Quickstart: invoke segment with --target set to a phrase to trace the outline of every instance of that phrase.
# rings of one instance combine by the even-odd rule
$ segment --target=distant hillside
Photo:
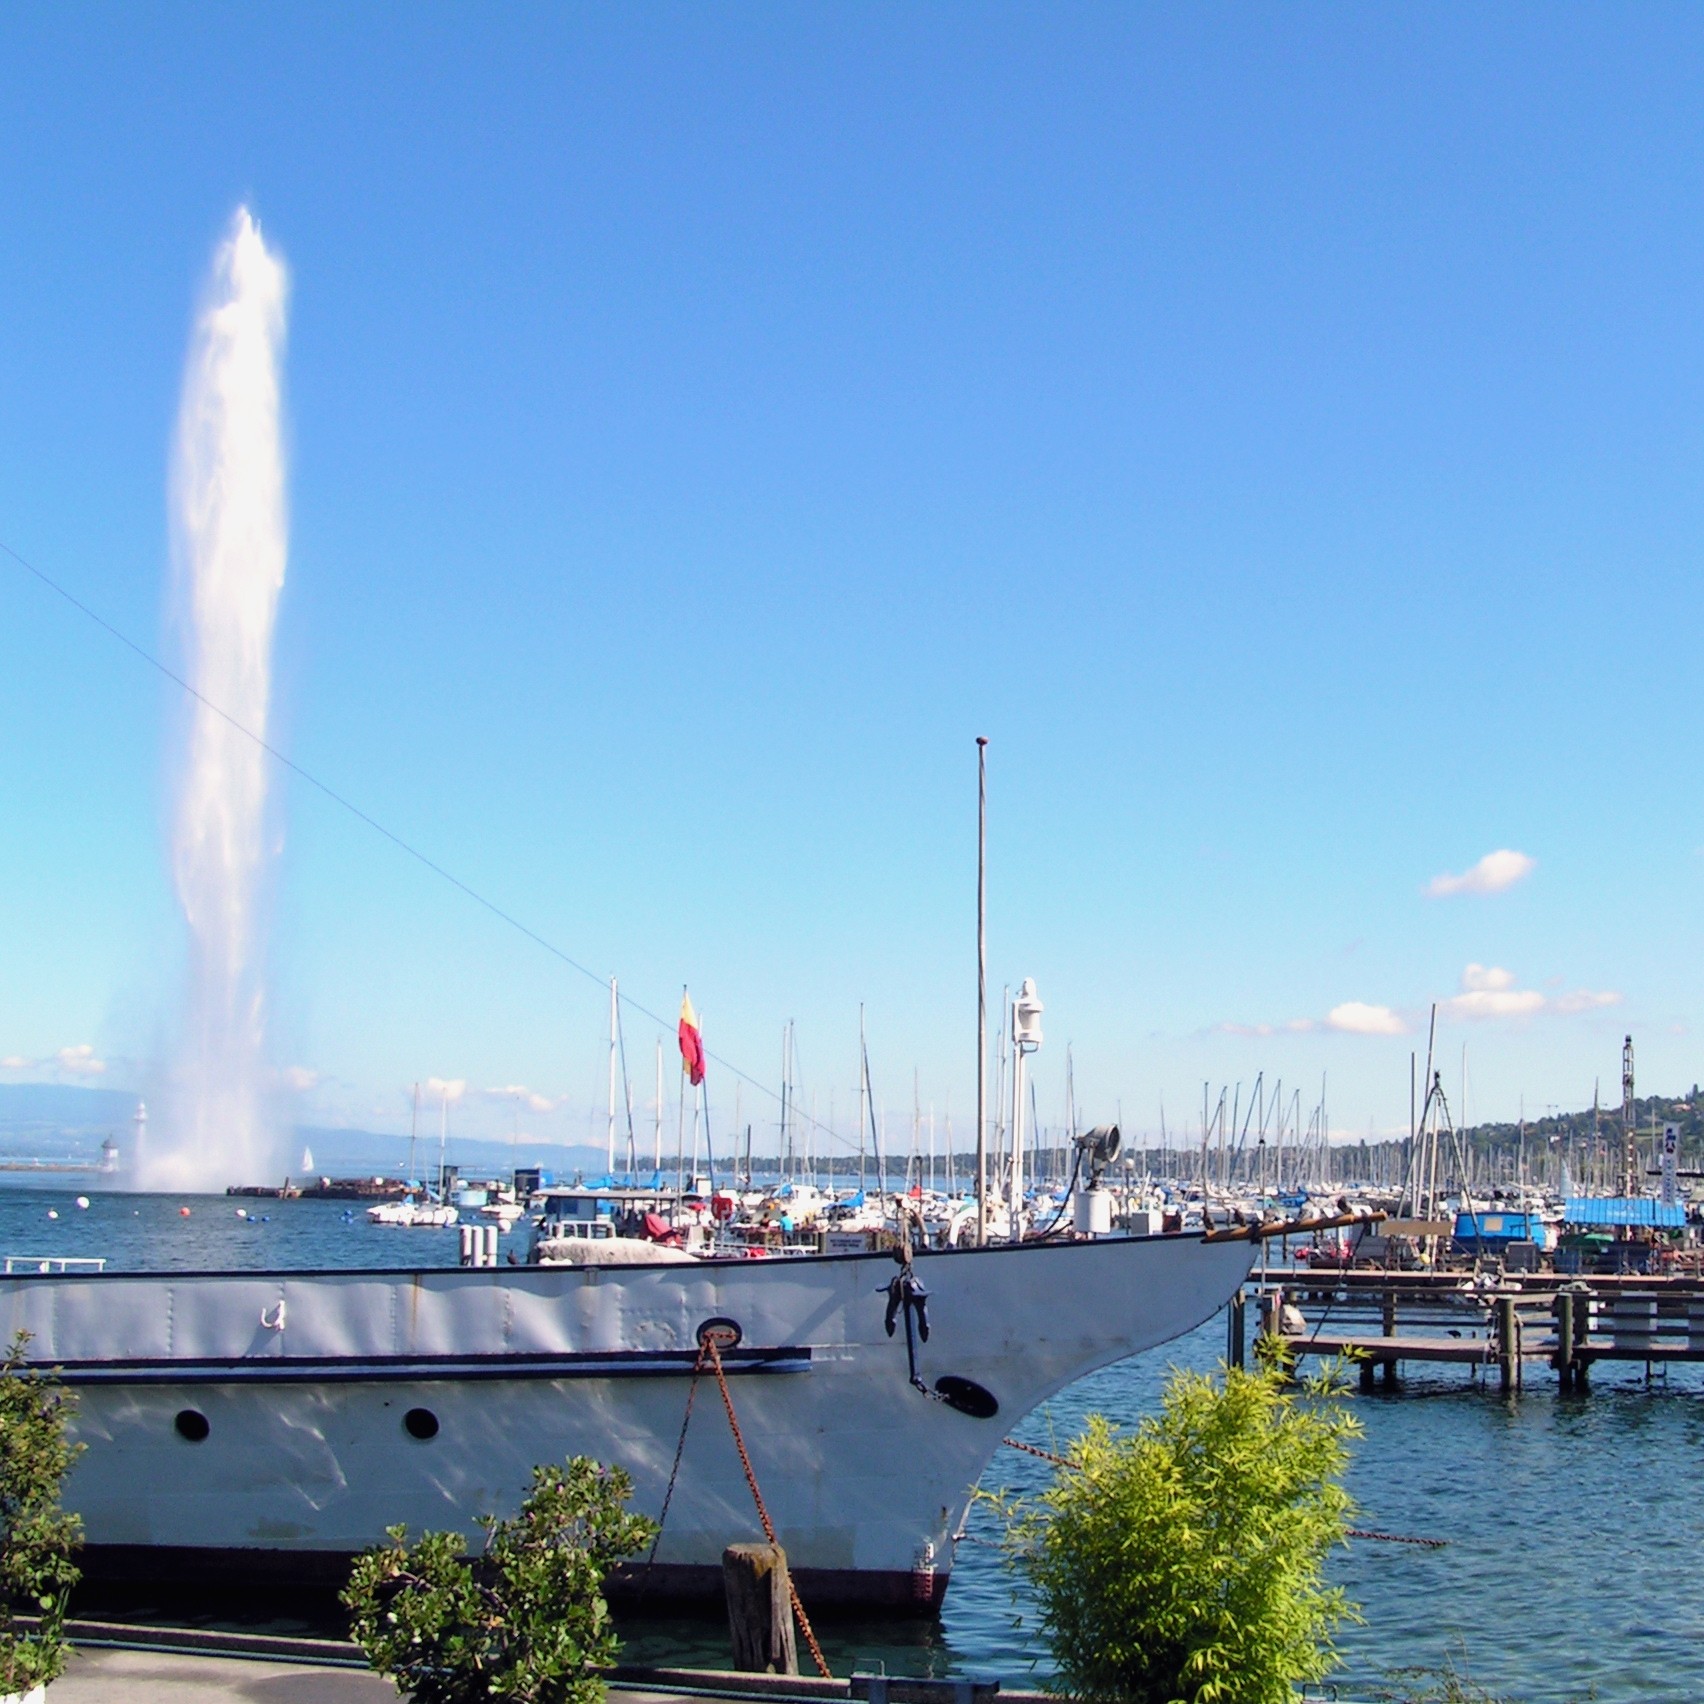
[[[93,1126],[109,1126],[116,1131],[128,1126],[139,1098],[130,1091],[69,1085],[27,1084],[0,1084],[0,1126],[41,1125],[83,1130]]]
[[[58,1084],[0,1084],[0,1147],[9,1153],[59,1153],[61,1149],[94,1152],[103,1137],[112,1135],[126,1159],[133,1140],[132,1120],[139,1097],[131,1091]],[[297,1126],[286,1141],[287,1161],[279,1178],[244,1179],[254,1183],[280,1182],[283,1175],[302,1176],[304,1150],[311,1150],[314,1175],[401,1174],[408,1159],[408,1137],[348,1128]],[[467,1174],[503,1176],[516,1166],[539,1165],[560,1175],[602,1175],[604,1151],[583,1145],[564,1146],[529,1140],[522,1143],[451,1136],[447,1160]],[[417,1143],[415,1173],[429,1174],[437,1164],[436,1137]]]

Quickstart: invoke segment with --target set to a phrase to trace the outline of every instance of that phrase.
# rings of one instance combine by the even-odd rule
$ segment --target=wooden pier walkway
[[[1548,1273],[1492,1276],[1468,1273],[1354,1271],[1338,1273],[1303,1271],[1269,1275],[1255,1287],[1261,1332],[1277,1340],[1291,1357],[1348,1357],[1358,1364],[1362,1390],[1374,1389],[1376,1376],[1393,1385],[1404,1362],[1443,1364],[1495,1371],[1502,1390],[1518,1389],[1531,1365],[1553,1369],[1562,1389],[1586,1389],[1591,1367],[1598,1362],[1644,1363],[1647,1368],[1704,1362],[1704,1279],[1621,1275],[1579,1278]],[[1231,1305],[1228,1357],[1238,1365],[1246,1348],[1245,1301]]]

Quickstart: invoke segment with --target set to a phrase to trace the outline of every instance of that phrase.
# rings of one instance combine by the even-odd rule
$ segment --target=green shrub
[[[0,1694],[26,1692],[61,1675],[68,1654],[63,1634],[67,1600],[80,1575],[72,1557],[82,1535],[80,1518],[60,1509],[61,1482],[83,1446],[69,1444],[65,1429],[75,1403],[55,1379],[31,1366],[25,1357],[30,1334],[19,1331],[0,1362],[0,1619]],[[39,1617],[32,1632],[19,1629],[18,1616]]]
[[[521,1704],[599,1704],[606,1690],[599,1670],[613,1662],[619,1649],[601,1587],[609,1565],[645,1547],[655,1524],[624,1507],[633,1485],[625,1472],[576,1456],[564,1467],[535,1467],[530,1491],[514,1519],[480,1518],[487,1537],[482,1554],[470,1559],[461,1533],[427,1533],[411,1548],[404,1527],[388,1529],[389,1542],[358,1557],[342,1600],[352,1614],[352,1636],[377,1672],[390,1676],[418,1704],[467,1704],[473,1700],[511,1700]]]
[[[1174,1371],[1160,1411],[1123,1436],[1097,1416],[1067,1453],[1071,1464],[1037,1500],[1010,1509],[1012,1552],[1035,1590],[1060,1681],[1076,1697],[1130,1704],[1274,1704],[1292,1699],[1295,1683],[1321,1679],[1336,1666],[1333,1631],[1356,1613],[1341,1590],[1324,1583],[1324,1559],[1344,1538],[1352,1504],[1339,1482],[1357,1423],[1335,1399],[1339,1386],[1322,1378],[1297,1391],[1278,1367],[1225,1370],[1221,1378]]]

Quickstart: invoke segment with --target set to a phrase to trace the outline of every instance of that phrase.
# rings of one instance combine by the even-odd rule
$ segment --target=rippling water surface
[[[1364,1432],[1348,1479],[1365,1527],[1449,1540],[1443,1550],[1356,1540],[1332,1569],[1360,1605],[1367,1623],[1344,1634],[1343,1696],[1361,1694],[1397,1666],[1466,1667],[1476,1682],[1510,1698],[1555,1701],[1594,1697],[1607,1703],[1704,1698],[1704,1605],[1693,1575],[1704,1546],[1704,1381],[1690,1368],[1648,1387],[1640,1370],[1599,1366],[1591,1395],[1559,1397],[1551,1377],[1529,1368],[1527,1390],[1515,1400],[1469,1385],[1461,1372],[1418,1373],[1400,1393],[1353,1399]],[[122,1269],[454,1265],[456,1232],[379,1229],[339,1204],[89,1193],[89,1209],[75,1207],[75,1190],[0,1190],[0,1254],[96,1254]],[[993,1546],[991,1516],[978,1509],[960,1549],[941,1622],[912,1628],[855,1624],[823,1628],[831,1663],[884,1661],[891,1672],[980,1672],[1001,1675],[1009,1687],[1046,1681],[1047,1669],[1029,1608]],[[1180,1342],[1088,1377],[1018,1427],[1015,1435],[1046,1446],[1071,1438],[1091,1411],[1128,1424],[1156,1405],[1168,1366],[1211,1367],[1223,1350],[1223,1328],[1216,1322]],[[636,1661],[725,1661],[726,1633],[716,1622],[668,1619],[627,1626],[629,1656]],[[988,1489],[1035,1490],[1050,1470],[1037,1459],[1002,1449],[983,1483]]]

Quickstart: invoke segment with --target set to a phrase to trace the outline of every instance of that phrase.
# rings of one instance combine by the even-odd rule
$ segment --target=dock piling
[[[1513,1295],[1499,1295],[1496,1300],[1495,1316],[1496,1324],[1495,1344],[1499,1373],[1499,1388],[1505,1393],[1519,1388],[1521,1380],[1520,1325]]]
[[[1231,1368],[1243,1368],[1246,1363],[1246,1292],[1240,1287],[1227,1305],[1227,1342],[1226,1361]]]
[[[788,1565],[782,1546],[765,1543],[742,1543],[729,1546],[723,1551],[722,1567],[735,1671],[797,1675],[799,1671]]]

